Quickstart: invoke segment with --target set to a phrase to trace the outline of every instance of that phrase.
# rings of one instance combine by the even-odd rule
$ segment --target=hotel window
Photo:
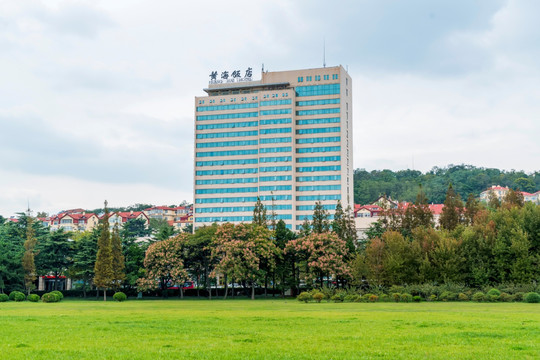
[[[324,75],[323,78],[325,80],[329,80],[329,75]]]
[[[298,82],[303,82],[303,77],[298,77]]]
[[[320,75],[316,75],[315,77],[315,81],[320,81]]]
[[[312,76],[306,76],[306,81],[312,81]]]

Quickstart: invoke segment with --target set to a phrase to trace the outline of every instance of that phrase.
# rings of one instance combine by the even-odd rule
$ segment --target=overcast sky
[[[0,1],[0,215],[9,216],[26,209],[28,200],[32,209],[54,213],[67,208],[97,208],[107,199],[111,206],[125,206],[136,203],[171,204],[192,200],[194,95],[204,95],[211,71],[254,68],[254,79],[259,79],[262,62],[268,71],[321,67],[325,38],[327,66],[344,65],[353,78],[355,168],[399,170],[409,168],[425,171],[437,166],[466,163],[477,166],[530,171],[540,170],[540,22],[540,2],[535,0],[361,1],[85,1]]]

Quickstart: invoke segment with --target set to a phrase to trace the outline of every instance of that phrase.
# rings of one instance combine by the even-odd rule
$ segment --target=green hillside
[[[396,200],[405,201],[413,201],[418,191],[419,184],[421,184],[430,202],[437,203],[443,203],[448,185],[451,183],[462,199],[466,199],[469,193],[479,196],[482,191],[493,185],[506,186],[528,192],[534,192],[540,190],[540,171],[528,174],[523,171],[512,170],[508,171],[491,168],[481,168],[470,165],[450,165],[443,168],[436,167],[425,173],[413,170],[402,170],[398,171],[384,170],[378,170],[368,171],[364,169],[356,169],[354,175],[354,199],[356,204],[365,204],[372,203],[381,195],[386,195]]]

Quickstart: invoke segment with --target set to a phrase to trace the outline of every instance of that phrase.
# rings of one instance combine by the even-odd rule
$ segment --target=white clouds
[[[401,4],[391,1],[347,1],[329,7],[326,1],[287,2],[209,1],[190,2],[164,1],[1,2],[0,9],[0,153],[3,160],[0,169],[0,214],[9,215],[24,208],[28,197],[35,199],[35,210],[99,206],[107,195],[120,206],[138,202],[173,203],[191,199],[193,155],[193,96],[202,94],[210,71],[252,67],[256,78],[261,62],[270,70],[317,67],[322,65],[322,39],[326,36],[327,64],[349,64],[355,88],[355,167],[400,169],[412,165],[423,170],[452,163],[534,170],[539,156],[539,74],[536,62],[540,49],[539,30],[534,17],[539,9],[534,1],[457,1],[446,3],[416,0]],[[59,181],[71,191],[83,188],[75,197],[50,190]],[[513,149],[521,145],[518,157]]]

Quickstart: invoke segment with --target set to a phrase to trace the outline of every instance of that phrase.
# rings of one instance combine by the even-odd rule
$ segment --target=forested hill
[[[482,191],[493,185],[507,186],[511,188],[532,193],[540,189],[540,172],[538,171],[532,174],[528,174],[522,171],[507,171],[490,168],[480,168],[469,165],[451,165],[444,168],[435,167],[431,170],[425,173],[413,170],[402,170],[398,171],[384,170],[378,170],[368,171],[364,169],[356,169],[354,175],[354,199],[356,204],[368,204],[374,202],[381,195],[386,195],[395,200],[406,201],[414,201],[418,192],[419,184],[421,184],[430,202],[435,203],[443,203],[448,185],[451,183],[464,201],[470,193],[479,196]]]

